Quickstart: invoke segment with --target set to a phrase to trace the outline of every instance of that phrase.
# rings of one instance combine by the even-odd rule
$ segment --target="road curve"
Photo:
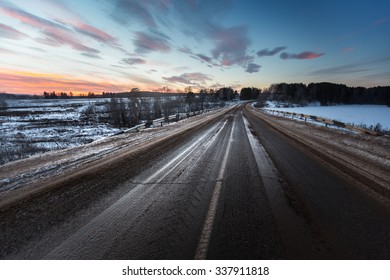
[[[2,259],[346,259],[389,259],[390,212],[388,207],[368,195],[351,179],[336,172],[304,147],[273,128],[271,123],[262,121],[261,116],[241,104],[196,127],[143,148],[136,153],[131,152],[99,163],[99,168],[92,168],[63,180],[56,181],[49,191],[38,193],[0,210],[1,244],[6,244],[0,251]]]

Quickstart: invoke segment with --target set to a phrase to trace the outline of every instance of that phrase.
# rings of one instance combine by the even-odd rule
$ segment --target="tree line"
[[[362,87],[350,87],[343,84],[325,82],[319,83],[311,83],[307,85],[302,83],[275,83],[263,90],[253,87],[245,87],[240,90],[240,93],[230,87],[222,87],[218,89],[201,89],[198,93],[194,93],[191,87],[187,87],[184,92],[176,93],[170,91],[169,93],[151,92],[142,92],[137,89],[133,89],[128,92],[121,92],[117,93],[109,92],[104,92],[101,94],[96,94],[92,92],[76,97],[99,98],[117,98],[146,97],[171,96],[186,96],[186,100],[190,107],[201,104],[202,108],[205,101],[212,102],[242,100],[252,100],[260,98],[263,99],[266,95],[270,100],[297,104],[304,106],[309,103],[317,101],[323,106],[328,106],[334,104],[362,104],[385,105],[390,106],[390,86],[380,86],[368,88]],[[44,92],[44,98],[70,98],[75,97],[72,93],[58,92]]]
[[[390,106],[390,86],[380,86],[368,88],[362,87],[349,87],[343,84],[339,84],[324,82],[320,83],[311,83],[307,85],[300,83],[279,83],[273,84],[263,92],[267,92],[270,96],[270,100],[299,104],[303,106],[310,102],[317,101],[323,106],[328,106],[334,104],[361,104],[384,105]]]
[[[163,94],[152,97],[143,98],[133,97],[112,97],[106,102],[93,103],[84,110],[81,115],[81,121],[89,124],[98,123],[109,123],[114,126],[119,127],[132,127],[143,122],[147,122],[164,117],[168,122],[168,117],[172,115],[187,113],[188,115],[192,112],[208,110],[213,108],[225,106],[225,100],[222,100],[214,94],[204,91],[196,95],[192,92],[178,96],[168,96]],[[104,107],[101,109],[100,105]]]
[[[229,87],[224,87],[217,89],[201,89],[198,93],[194,93],[191,87],[186,87],[184,92],[174,93],[173,91],[155,92],[146,92],[140,91],[137,87],[128,92],[104,92],[101,94],[97,94],[90,92],[81,96],[76,96],[71,93],[50,91],[50,92],[45,91],[42,96],[46,99],[87,98],[105,98],[109,99],[105,104],[103,111],[96,104],[92,104],[85,109],[81,115],[81,120],[86,123],[108,123],[118,127],[131,127],[139,124],[141,121],[146,122],[163,117],[167,118],[174,114],[185,113],[189,114],[190,112],[207,110],[212,108],[225,106],[225,102],[230,101],[238,100],[239,96],[238,92]]]

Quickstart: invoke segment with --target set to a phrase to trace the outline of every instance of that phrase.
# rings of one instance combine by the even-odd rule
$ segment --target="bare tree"
[[[4,111],[4,112],[6,111],[8,107],[5,96],[1,95],[0,96],[0,112]]]
[[[162,114],[161,109],[161,99],[159,95],[154,99],[153,107],[154,119],[156,119],[161,118]]]

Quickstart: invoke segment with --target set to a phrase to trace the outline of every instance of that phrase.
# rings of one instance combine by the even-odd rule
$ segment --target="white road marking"
[[[206,259],[213,227],[217,209],[218,205],[218,202],[220,195],[222,187],[222,181],[224,178],[225,171],[227,166],[227,162],[231,147],[231,144],[233,140],[233,134],[235,126],[234,117],[230,135],[227,147],[221,166],[217,179],[217,182],[214,189],[212,197],[206,217],[203,227],[201,236],[197,247],[196,252],[194,259],[201,260]]]
[[[54,259],[58,258],[63,259],[87,259],[92,256],[95,258],[103,258],[104,254],[111,245],[128,228],[123,226],[123,221],[127,221],[130,226],[130,222],[137,219],[144,213],[139,211],[139,206],[146,210],[153,201],[146,199],[150,193],[152,193],[155,187],[163,180],[195,150],[197,145],[199,146],[202,142],[218,125],[218,123],[205,132],[203,136],[198,139],[190,146],[166,164],[157,172],[139,184],[113,204],[85,225],[55,248],[44,257],[46,259]],[[216,139],[226,125],[226,120],[219,130],[206,144],[207,147]],[[145,184],[151,184],[149,188],[144,188]],[[138,203],[133,203],[135,198]]]
[[[194,143],[174,158],[168,162],[165,166],[159,169],[159,171],[149,177],[145,180],[144,179],[144,184],[147,184],[151,182],[163,172],[171,166],[172,166],[159,181],[160,182],[171,172],[179,165],[194,151],[194,147],[198,145],[208,136],[209,132],[213,130],[216,127],[213,127],[208,131]],[[222,130],[226,124],[226,120],[223,125],[220,129],[214,136],[218,135]],[[179,160],[173,167],[172,165],[178,160]],[[213,138],[209,141],[212,142]],[[184,154],[189,153],[186,155]],[[183,158],[180,160],[178,159]]]

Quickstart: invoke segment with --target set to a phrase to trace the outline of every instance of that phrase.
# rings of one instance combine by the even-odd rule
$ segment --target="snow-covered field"
[[[54,150],[59,150],[82,145],[120,133],[128,127],[117,128],[110,124],[111,118],[109,114],[109,109],[110,98],[81,99],[73,98],[71,99],[10,99],[6,100],[7,105],[6,110],[0,108],[0,164],[2,164],[34,155]],[[155,103],[155,98],[147,97],[141,97],[136,99],[140,107],[141,123],[145,122],[148,118],[145,117],[153,107]],[[177,97],[173,96],[161,97],[161,102],[174,101],[179,101]],[[212,108],[216,104],[205,104],[206,108]],[[183,104],[179,102],[177,106]]]
[[[270,106],[264,109],[272,109],[280,111],[311,115],[321,117],[346,123],[358,126],[368,127],[366,128],[375,127],[379,123],[383,130],[390,131],[390,107],[382,105],[346,105],[324,106],[291,107],[289,108],[276,108],[275,104],[270,102],[268,105]]]
[[[103,110],[105,105],[109,100],[105,99],[68,99],[64,100],[26,99],[24,100],[7,100],[7,111],[0,114],[0,150],[2,155],[0,159],[0,163],[2,163],[28,156],[36,153],[76,146],[82,144],[88,143],[119,132],[120,130],[104,123],[94,123],[83,121],[82,116],[88,106],[93,105],[96,111]]]

